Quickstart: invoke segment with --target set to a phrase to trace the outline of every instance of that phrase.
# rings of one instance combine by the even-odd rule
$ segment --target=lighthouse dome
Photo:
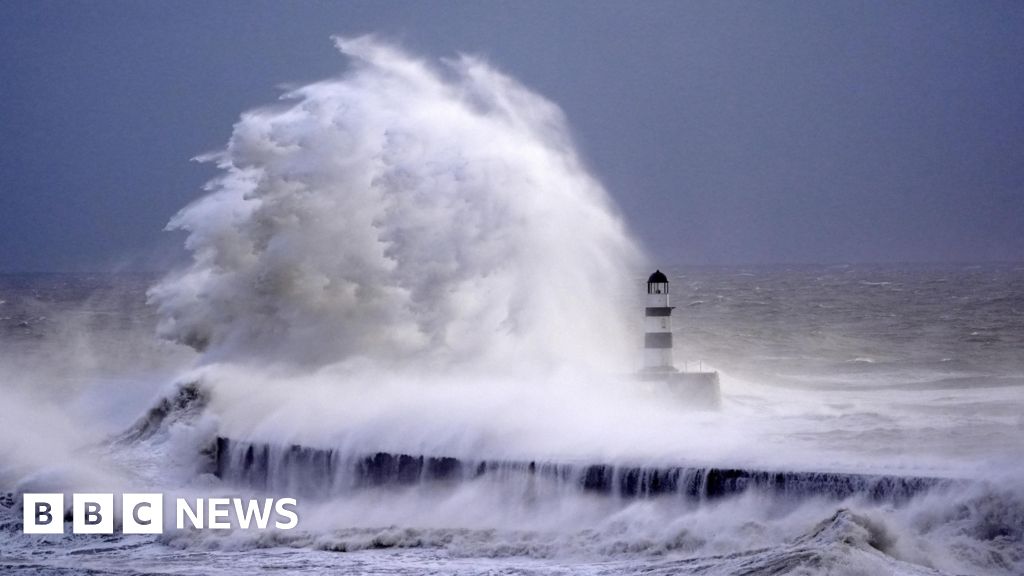
[[[664,273],[657,269],[653,274],[651,274],[648,280],[648,284],[668,283],[668,280]]]

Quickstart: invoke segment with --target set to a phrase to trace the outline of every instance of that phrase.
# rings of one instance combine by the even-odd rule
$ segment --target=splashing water
[[[338,363],[402,366],[451,370],[462,365],[501,371],[528,365],[547,369],[563,365],[622,369],[628,361],[622,352],[629,349],[622,308],[613,300],[628,292],[628,274],[641,257],[603,189],[580,163],[559,108],[476,58],[464,57],[435,68],[371,37],[335,40],[339,49],[352,60],[352,69],[339,79],[308,85],[284,95],[284,105],[244,113],[225,151],[205,158],[216,161],[225,173],[208,185],[209,194],[178,213],[168,227],[187,231],[193,262],[187,270],[166,278],[149,293],[162,312],[161,334],[201,349],[214,360],[264,358],[277,362],[314,366]]]

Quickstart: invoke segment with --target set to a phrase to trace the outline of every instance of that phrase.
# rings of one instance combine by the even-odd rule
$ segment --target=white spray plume
[[[341,363],[445,370],[460,366],[497,370],[526,365],[545,370],[568,367],[628,368],[635,336],[626,330],[627,309],[620,302],[641,256],[599,182],[589,174],[576,153],[560,108],[479,60],[468,56],[433,66],[373,37],[335,40],[353,65],[343,77],[302,87],[283,95],[284,104],[243,113],[224,152],[213,156],[224,173],[208,185],[208,194],[176,214],[168,228],[187,230],[192,265],[151,288],[150,299],[160,307],[162,335],[205,350],[210,361],[262,358],[275,362],[316,366]]]

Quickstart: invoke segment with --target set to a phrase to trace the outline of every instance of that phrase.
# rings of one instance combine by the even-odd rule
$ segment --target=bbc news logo
[[[272,526],[281,530],[293,529],[298,525],[297,502],[294,498],[271,499],[198,498],[193,501],[178,497],[175,501],[175,524],[178,529],[228,529],[235,528],[264,530]],[[158,493],[124,493],[121,498],[121,531],[125,534],[161,534],[164,529],[164,496]],[[114,493],[74,493],[72,499],[72,531],[76,534],[113,534],[115,527]],[[23,532],[27,534],[64,534],[64,493],[25,493],[23,497]]]

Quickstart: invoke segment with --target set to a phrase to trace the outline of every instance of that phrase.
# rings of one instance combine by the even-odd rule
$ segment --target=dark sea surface
[[[773,384],[817,387],[903,387],[915,389],[952,387],[1020,385],[1024,367],[1024,265],[856,265],[683,270],[673,286],[678,313],[677,331],[683,355],[708,360],[727,371],[745,374]]]

